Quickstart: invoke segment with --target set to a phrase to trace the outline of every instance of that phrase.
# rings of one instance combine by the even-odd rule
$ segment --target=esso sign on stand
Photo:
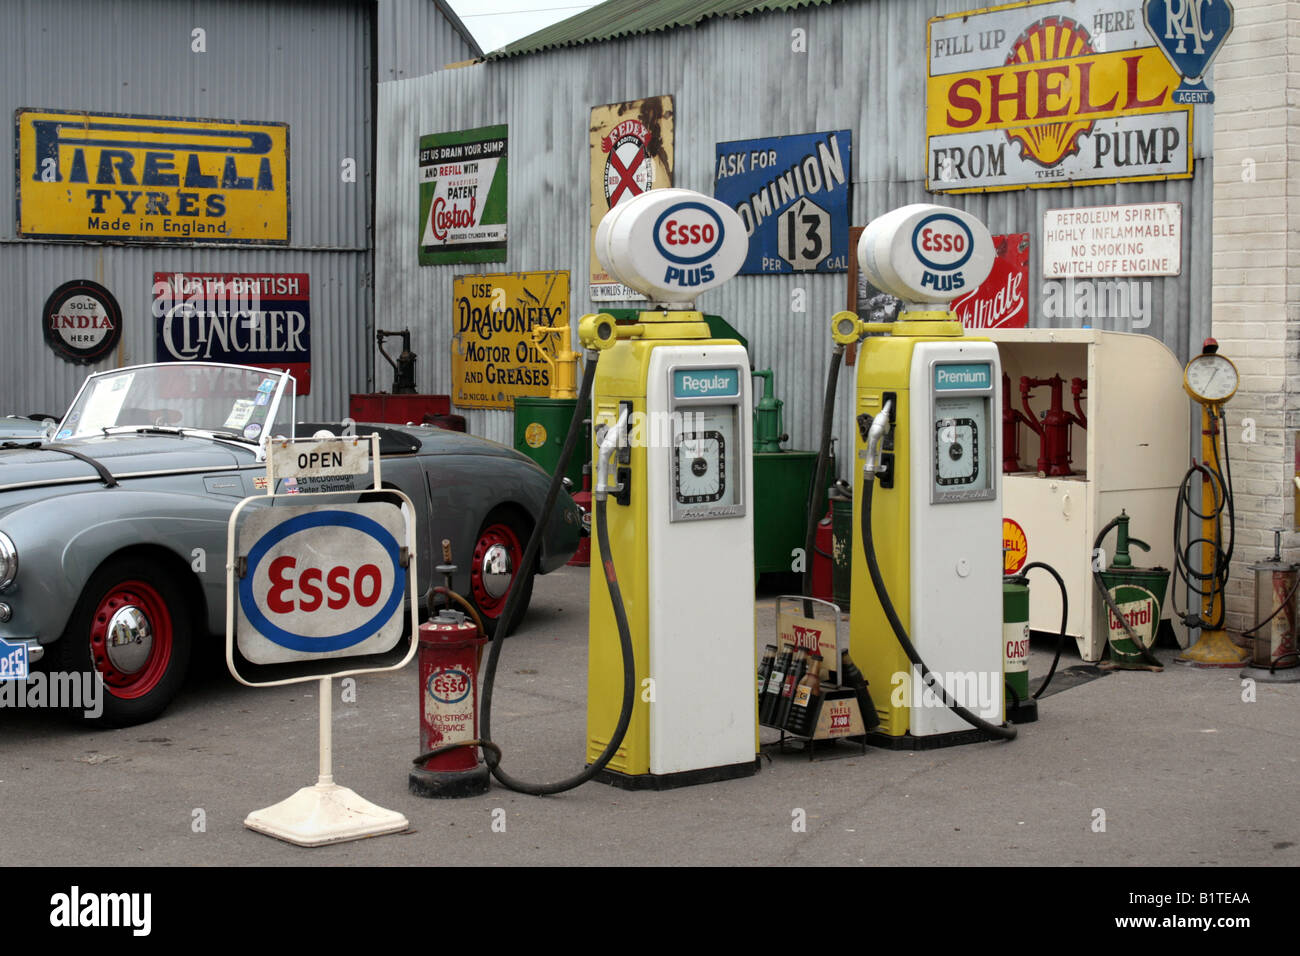
[[[725,203],[691,190],[668,188],[648,191],[611,209],[598,225],[595,244],[598,259],[610,275],[654,301],[676,305],[692,303],[699,293],[716,287],[733,277],[743,264],[748,251],[748,237],[739,215]]]
[[[386,653],[395,646],[403,631],[404,600],[407,588],[406,548],[407,528],[403,511],[387,503],[265,508],[249,513],[239,531],[239,554],[244,556],[237,581],[238,647],[245,658],[256,665]]]
[[[995,255],[990,231],[978,218],[962,210],[931,204],[912,204],[892,211],[874,220],[864,229],[858,245],[859,265],[871,283],[908,303],[946,308],[952,301],[978,289],[992,269]]]

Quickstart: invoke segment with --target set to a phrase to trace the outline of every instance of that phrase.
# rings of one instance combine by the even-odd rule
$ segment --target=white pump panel
[[[646,405],[651,420],[671,412],[672,441],[651,441],[647,456],[649,614],[649,672],[655,683],[650,709],[650,773],[665,774],[752,762],[755,754],[756,699],[754,682],[753,549],[752,477],[748,464],[751,441],[749,354],[740,345],[700,345],[655,348],[649,364]]]
[[[922,659],[966,709],[996,724],[1003,720],[1001,466],[997,437],[1001,421],[1001,370],[998,350],[993,343],[956,340],[918,343],[913,354],[910,378],[912,400],[911,449],[910,637]],[[969,730],[969,725],[950,710],[938,705],[919,706],[914,684],[910,731],[917,736]]]

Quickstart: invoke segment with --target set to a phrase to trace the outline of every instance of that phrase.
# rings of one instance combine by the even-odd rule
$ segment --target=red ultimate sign
[[[954,301],[952,307],[965,327],[978,329],[995,328],[1026,328],[1028,323],[1029,249],[1029,234],[993,235],[995,258],[989,275],[978,289]]]

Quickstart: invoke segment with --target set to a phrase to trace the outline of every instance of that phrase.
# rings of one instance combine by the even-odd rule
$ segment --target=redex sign
[[[238,645],[243,656],[256,665],[386,653],[402,635],[407,568],[403,544],[407,534],[402,511],[386,503],[267,508],[249,512],[239,532],[240,575],[237,581]]]
[[[289,240],[288,124],[235,122],[101,113],[21,109],[16,112],[18,233],[29,238],[100,240],[114,242],[287,244]]]

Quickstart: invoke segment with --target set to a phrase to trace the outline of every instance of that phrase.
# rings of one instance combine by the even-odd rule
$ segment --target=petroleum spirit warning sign
[[[1140,0],[1050,0],[935,18],[929,22],[927,61],[927,188],[936,193],[1062,186],[1134,180],[1192,177],[1192,107],[1173,105],[1171,95],[1182,79],[1153,41],[1143,22]]]
[[[461,407],[512,408],[516,396],[543,397],[549,396],[555,371],[532,339],[533,328],[568,323],[569,297],[569,272],[536,272],[532,273],[467,275],[454,278],[452,319],[453,325],[451,362],[453,402]],[[543,336],[543,345],[552,355],[556,348],[556,333]],[[564,341],[563,350],[568,351],[572,344]]]
[[[17,154],[18,234],[31,238],[96,240],[118,242],[287,244],[289,238],[288,125],[281,123],[252,123],[183,119],[117,114],[21,109],[17,111]]]

